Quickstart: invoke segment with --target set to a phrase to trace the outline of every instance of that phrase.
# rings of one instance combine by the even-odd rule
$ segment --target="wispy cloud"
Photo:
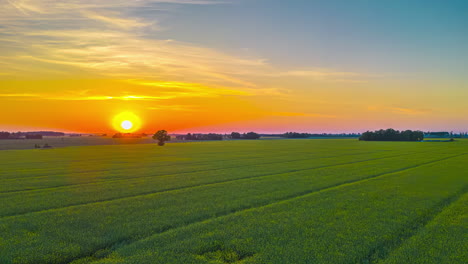
[[[310,113],[292,112],[276,112],[271,115],[277,116],[290,117],[308,117],[327,118],[334,118],[338,117],[336,115],[332,115],[315,113]]]
[[[48,100],[81,101],[100,101],[111,100],[134,101],[159,101],[180,98],[190,98],[203,97],[205,98],[227,96],[248,96],[252,95],[248,91],[219,87],[209,86],[193,83],[134,80],[87,80],[83,81],[71,80],[63,80],[61,81],[8,81],[0,82],[4,87],[19,87],[24,92],[18,93],[12,88],[0,93],[0,98],[8,98],[12,100],[29,100],[33,99]],[[61,87],[59,92],[53,88],[51,91],[50,87]],[[90,87],[83,89],[80,87]]]
[[[399,107],[392,107],[388,109],[390,110],[394,113],[408,115],[418,115],[425,114],[431,111],[420,109],[403,108]]]
[[[386,112],[403,115],[422,115],[427,114],[431,112],[429,109],[409,108],[401,107],[396,107],[380,106],[372,105],[367,108],[370,111]]]
[[[130,30],[136,28],[149,26],[155,24],[155,22],[152,23],[148,23],[142,22],[137,19],[129,19],[123,18],[116,16],[119,14],[115,14],[114,16],[105,15],[101,14],[91,11],[82,11],[81,14],[87,18],[95,20],[99,22],[102,22],[109,25],[113,27],[116,27],[125,30]]]
[[[153,101],[169,99],[174,98],[174,96],[160,96],[140,95],[96,95],[92,96],[46,96],[41,99],[56,100],[60,100],[79,101],[83,101],[106,100],[122,100],[126,101],[131,100],[136,100]]]
[[[210,96],[229,95],[250,95],[248,92],[240,90],[224,88],[214,87],[210,87],[200,84],[193,83],[173,82],[158,82],[154,81],[150,82],[146,81],[139,81],[131,80],[130,83],[158,88],[159,91],[166,91],[172,93],[179,93],[192,95],[205,96],[212,97]]]
[[[175,104],[169,105],[163,105],[159,104],[159,105],[146,108],[149,110],[154,110],[159,111],[164,110],[186,112],[194,112],[203,111],[196,106],[184,105],[173,105]]]
[[[65,1],[47,0],[2,0],[0,3],[0,7],[2,7],[3,13],[12,16],[19,14],[27,15],[38,14],[52,14],[69,13],[77,10],[78,9],[106,9],[119,8],[142,7],[146,7],[151,6],[151,4],[159,4],[163,3],[168,4],[194,4],[192,5],[218,4],[223,3],[223,1],[209,0],[98,0],[100,1],[92,0],[69,0]]]
[[[104,78],[117,80],[128,79],[138,80],[138,85],[155,87],[159,90],[171,88],[172,94],[150,93],[145,95],[133,94],[110,94],[102,92],[91,96],[75,96],[81,100],[156,100],[173,97],[234,95],[238,96],[261,95],[284,96],[289,87],[272,88],[262,84],[262,79],[267,80],[278,77],[295,78],[307,78],[313,81],[360,82],[369,77],[363,74],[316,68],[300,69],[285,69],[270,65],[266,59],[234,56],[217,50],[174,40],[158,39],[159,22],[157,17],[134,17],[139,12],[128,12],[152,8],[164,8],[160,4],[185,5],[209,5],[227,3],[223,1],[199,0],[142,0],[138,1],[116,0],[74,0],[66,1],[44,0],[0,0],[0,44],[4,47],[0,54],[2,69],[1,78],[44,78],[48,79],[61,78]],[[56,99],[71,98],[56,95]],[[136,96],[128,99],[124,96]]]
[[[314,68],[316,69],[302,70],[294,70],[281,72],[275,76],[282,77],[293,77],[306,78],[310,79],[323,81],[342,82],[367,82],[368,79],[372,78],[381,77],[379,76],[373,75],[354,72],[350,72],[336,71],[330,69],[326,69]]]
[[[14,98],[15,97],[35,97],[40,96],[36,94],[20,93],[0,93],[0,97],[8,97],[6,98],[10,97]]]

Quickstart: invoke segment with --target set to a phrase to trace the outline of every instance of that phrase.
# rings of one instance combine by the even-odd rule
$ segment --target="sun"
[[[131,133],[135,132],[139,130],[142,124],[141,119],[135,114],[131,112],[122,112],[113,117],[112,124],[115,130],[125,133]]]
[[[133,123],[132,122],[128,120],[124,120],[123,122],[122,120],[121,127],[126,130],[130,130],[133,126]]]

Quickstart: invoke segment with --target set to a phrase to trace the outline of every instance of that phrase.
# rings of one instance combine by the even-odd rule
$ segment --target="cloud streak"
[[[378,106],[372,105],[374,106],[368,106],[367,110],[372,111],[386,112],[395,114],[412,116],[417,115],[422,115],[430,113],[431,111],[427,109],[417,109],[413,108],[397,107]]]
[[[370,76],[352,72],[334,71],[330,69],[310,68],[305,70],[285,69],[271,65],[263,58],[250,58],[235,56],[216,50],[180,41],[156,38],[161,28],[156,18],[133,17],[137,12],[132,13],[128,11],[155,8],[165,9],[168,5],[212,5],[226,2],[203,0],[143,0],[139,1],[105,0],[100,1],[82,0],[59,1],[51,0],[0,0],[0,45],[5,47],[0,56],[3,69],[0,78],[27,78],[31,79],[80,78],[86,79],[101,78],[117,80],[128,79],[135,80],[138,85],[151,86],[156,89],[169,88],[174,92],[170,95],[150,95],[126,99],[127,95],[102,93],[78,100],[157,100],[167,98],[193,96],[210,96],[232,95],[239,96],[262,95],[283,96],[286,88],[274,88],[262,85],[263,81],[275,78],[307,78],[314,81],[359,82]],[[57,95],[57,99],[68,98]]]
[[[288,117],[307,117],[326,118],[334,118],[338,117],[336,115],[332,115],[316,113],[311,113],[293,112],[276,112],[271,115],[277,116]]]

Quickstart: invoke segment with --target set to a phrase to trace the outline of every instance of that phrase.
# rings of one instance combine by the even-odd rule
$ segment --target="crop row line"
[[[92,170],[85,170],[77,172],[67,173],[62,172],[54,173],[50,174],[50,173],[43,175],[31,177],[27,176],[4,179],[4,181],[11,181],[24,178],[33,179],[46,178],[52,176],[63,175],[67,174],[68,175],[72,174],[76,175],[77,174],[81,174],[93,172],[106,171],[102,169],[94,169]],[[225,158],[221,159],[189,162],[176,164],[180,166],[193,165],[198,165],[209,164],[214,162],[218,162],[228,160]],[[162,168],[174,166],[174,164],[170,164],[166,165],[167,161],[159,161],[157,166],[152,166],[148,168]],[[337,155],[333,156],[323,157],[321,158],[335,157],[349,155],[355,155],[364,154],[377,153],[381,151],[373,151],[371,152],[352,153],[341,155]],[[250,159],[258,157],[254,155],[253,156],[243,157],[233,159],[229,159],[229,161],[236,161]],[[136,165],[134,166],[127,166],[119,170],[130,170],[141,167],[141,165]],[[297,154],[306,154],[311,152],[309,151],[305,152],[295,153]],[[279,156],[276,152],[274,156]],[[164,165],[159,166],[161,162]],[[49,168],[44,168],[42,170],[46,170]]]
[[[170,154],[159,152],[157,153],[152,153],[155,154],[161,154],[159,155],[154,155],[158,157],[179,156],[179,154]],[[208,151],[204,152],[197,152],[198,155],[202,154],[203,155],[215,154],[215,155],[220,152],[218,151]],[[97,158],[93,158],[94,161],[99,162],[107,159],[104,155],[104,158],[101,154],[95,157]],[[14,160],[18,162],[10,162],[4,163],[6,162],[1,162],[0,165],[5,165],[21,163],[21,161],[16,160]],[[41,164],[44,162],[40,160],[36,160],[38,161],[33,161],[29,164]],[[240,150],[242,151],[230,152],[233,153],[243,153],[247,152],[244,150]],[[119,145],[105,145],[108,147],[114,147]],[[77,147],[93,147],[88,145],[87,145],[85,146],[74,146]],[[69,158],[68,156],[61,161],[65,161],[69,160]],[[122,155],[123,157],[128,156],[132,156],[130,155]],[[63,150],[63,147],[58,148]],[[98,145],[101,146],[105,146],[103,145]],[[119,146],[123,146],[125,145],[121,145]],[[30,150],[32,149],[28,149],[26,150]],[[116,152],[111,152],[114,153]],[[127,154],[129,153],[124,153]]]
[[[248,176],[234,179],[218,181],[207,183],[203,183],[181,187],[175,188],[169,188],[157,191],[153,191],[141,193],[134,195],[112,198],[108,199],[96,200],[91,202],[72,204],[62,207],[50,208],[36,211],[32,211],[24,213],[16,214],[5,215],[0,217],[0,219],[25,215],[34,213],[38,213],[55,210],[59,210],[67,208],[101,203],[134,198],[143,196],[147,196],[162,193],[173,192],[187,189],[196,188],[207,186],[216,185],[239,181],[266,177],[297,172],[327,168],[347,165],[364,162],[385,159],[400,156],[402,155],[397,155],[395,156],[385,157],[362,160],[345,163],[338,164],[328,165],[303,169],[299,169],[291,170],[279,173],[268,174],[264,174],[253,176]]]
[[[388,256],[394,252],[409,239],[414,236],[427,226],[428,222],[429,223],[446,209],[451,204],[455,202],[461,198],[466,192],[468,188],[468,185],[464,185],[461,190],[443,200],[431,208],[423,215],[415,219],[409,223],[396,233],[389,239],[380,243],[374,248],[370,250],[367,256],[356,262],[365,263],[372,263],[376,261],[384,261]]]
[[[218,156],[219,154],[219,150],[214,150],[216,151],[210,151],[202,152],[198,151],[193,153],[187,153],[190,154],[195,154],[198,156],[210,157],[211,156]],[[171,154],[163,153],[151,153],[155,158],[162,157],[172,157],[174,156],[179,157],[180,153]],[[229,151],[230,154],[237,154],[241,155],[246,154],[252,154],[252,151],[241,150],[239,151]],[[93,162],[94,161],[99,164],[102,160],[106,160],[108,159],[105,155],[103,158],[103,155],[100,155],[92,158]],[[14,160],[18,162],[0,162],[0,165],[22,164],[22,160]],[[37,161],[28,162],[28,164],[43,164],[43,161],[39,160]],[[68,165],[69,161],[69,157],[64,158],[58,161],[65,161]],[[332,149],[330,148],[324,148],[319,150],[323,151],[326,151]],[[122,157],[132,156],[134,155],[119,155]],[[349,151],[357,150],[359,149],[349,149]],[[307,153],[310,151],[305,151],[303,152],[299,152],[302,153]],[[288,152],[288,150],[283,150],[285,151],[279,151],[282,152]],[[388,151],[386,150],[378,150],[381,151]],[[162,154],[160,155],[153,155],[155,154]],[[274,152],[277,153],[278,151]],[[114,153],[116,152],[111,152]]]
[[[461,156],[468,154],[468,153],[463,153],[461,154],[455,155],[410,166],[389,172],[374,175],[356,180],[351,180],[340,183],[334,184],[330,186],[318,189],[309,190],[287,196],[283,198],[257,206],[248,206],[234,210],[219,213],[215,216],[190,222],[183,225],[174,227],[168,226],[155,233],[147,235],[142,235],[135,238],[135,236],[126,238],[96,249],[93,253],[84,255],[68,261],[70,262],[96,255],[94,254],[100,250],[115,249],[117,245],[122,246],[131,244],[151,237],[160,235],[164,233],[177,230],[183,228],[187,228],[190,226],[207,223],[233,215],[248,211],[252,211],[273,206],[284,203],[304,198],[308,196],[341,188],[352,185],[359,184],[404,171],[413,169]]]
[[[206,169],[175,173],[168,174],[154,175],[149,175],[134,177],[127,178],[107,179],[93,181],[85,183],[67,184],[63,184],[59,185],[36,188],[32,189],[28,189],[12,190],[0,192],[0,194],[14,193],[35,191],[46,190],[50,190],[54,189],[65,188],[73,186],[79,186],[110,182],[126,181],[136,179],[158,177],[164,177],[185,174],[193,173],[206,172],[220,170],[237,168],[241,167],[245,167],[247,165],[236,165],[234,166],[230,166],[218,168]],[[274,164],[281,164],[294,162],[301,161],[305,161],[315,159],[323,159],[340,157],[347,156],[354,156],[364,154],[370,154],[375,152],[369,152],[371,153],[348,154],[335,156],[331,156],[318,158],[306,158],[279,162],[277,161],[272,162],[258,163],[250,166]],[[412,153],[400,155],[402,154],[383,157],[384,158],[389,158],[393,157],[410,155],[415,153]],[[149,167],[146,169],[157,168],[159,167]],[[341,164],[333,164],[336,165],[347,164],[342,162]],[[46,176],[40,176],[43,177],[48,177]]]

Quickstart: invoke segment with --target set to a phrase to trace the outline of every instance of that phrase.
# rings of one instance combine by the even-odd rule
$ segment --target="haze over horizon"
[[[141,118],[141,133],[165,128],[171,133],[206,132],[257,131],[261,133],[280,133],[288,131],[328,133],[357,132],[384,128],[463,132],[468,130],[468,75],[466,71],[468,58],[468,2],[460,0],[448,1],[364,1],[246,0],[227,1],[204,0],[143,0],[139,1],[107,0],[73,0],[62,2],[51,0],[0,0],[0,111],[0,131],[50,130],[89,133],[115,131],[112,119],[123,112],[130,112]]]

